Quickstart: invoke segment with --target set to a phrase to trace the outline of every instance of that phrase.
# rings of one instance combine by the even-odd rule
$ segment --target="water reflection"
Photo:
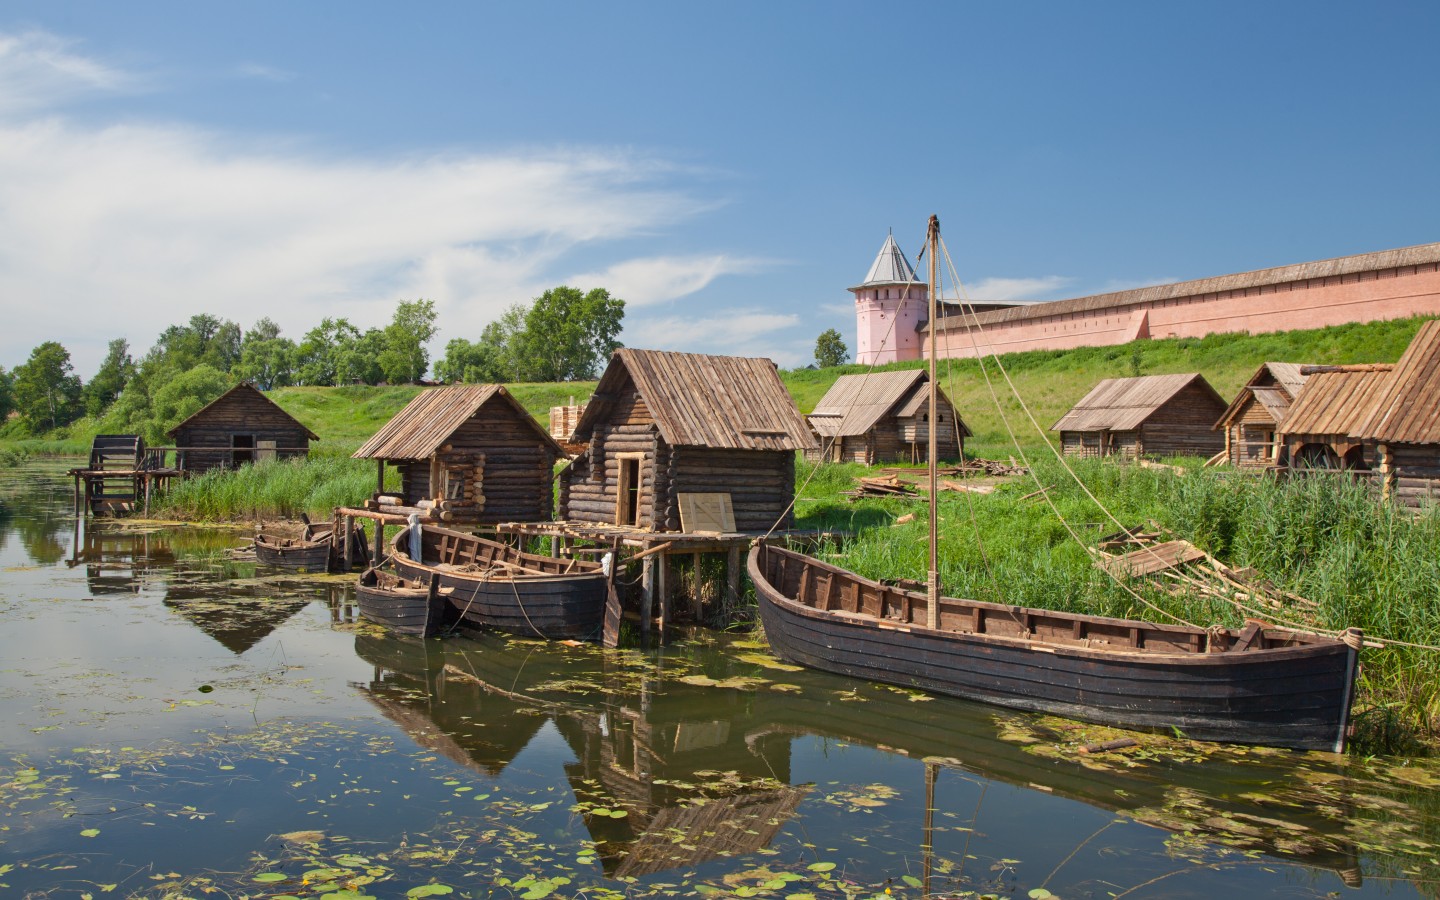
[[[1342,763],[1312,754],[1207,751],[1173,758],[1092,760],[1034,753],[1036,743],[1064,739],[1025,717],[999,717],[988,708],[942,700],[911,704],[880,696],[858,703],[821,689],[813,672],[785,673],[793,690],[731,690],[713,686],[724,679],[753,677],[756,669],[715,645],[652,666],[634,656],[578,652],[526,641],[491,638],[441,641],[369,635],[356,637],[355,652],[375,668],[371,682],[358,686],[376,707],[421,745],[494,778],[552,721],[575,759],[563,768],[608,876],[641,876],[766,847],[795,812],[813,786],[792,783],[792,748],[799,739],[860,746],[927,761],[929,765],[1111,810],[1158,827],[1335,871],[1346,884],[1360,884],[1358,853],[1348,824],[1355,811],[1340,788],[1325,790],[1321,805],[1306,790],[1343,781]],[[1304,760],[1302,788],[1292,790],[1295,760]],[[910,799],[908,814],[919,823],[927,804]]]

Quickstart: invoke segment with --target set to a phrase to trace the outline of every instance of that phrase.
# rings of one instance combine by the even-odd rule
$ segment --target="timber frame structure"
[[[1304,386],[1306,377],[1302,372],[1302,364],[1277,362],[1265,362],[1241,389],[1214,427],[1225,434],[1226,462],[1240,469],[1263,469],[1276,465],[1281,455],[1278,437],[1280,427],[1292,404]]]
[[[929,413],[927,403],[928,373],[923,369],[845,375],[838,378],[806,419],[819,439],[820,448],[806,451],[806,458],[814,461],[855,462],[870,465],[882,462],[924,462],[928,454]],[[937,386],[937,458],[962,459],[965,439],[972,434],[947,397]]]
[[[308,456],[309,442],[320,438],[248,382],[241,382],[167,432],[176,444],[177,468],[187,473],[198,473],[217,468],[231,469],[247,463],[267,460]]]
[[[517,520],[530,521],[550,519],[553,506],[552,473],[556,460],[564,455],[562,448],[501,384],[436,387],[420,393],[353,454],[353,458],[377,460],[377,488],[366,508],[400,517],[412,513],[433,521],[485,525]],[[384,490],[384,466],[388,463],[400,469],[402,487],[399,495]]]
[[[762,533],[773,527],[787,527],[793,520],[794,452],[815,449],[816,442],[770,360],[622,348],[616,351],[581,416],[571,440],[589,445],[560,475],[558,518],[569,522],[603,525],[653,532],[710,531]],[[697,528],[692,520],[703,514],[711,527]]]
[[[1224,449],[1224,437],[1212,429],[1226,408],[1226,403],[1201,374],[1191,373],[1102,380],[1050,429],[1060,432],[1063,454],[1082,457],[1115,456],[1130,458],[1181,455],[1210,457]]]

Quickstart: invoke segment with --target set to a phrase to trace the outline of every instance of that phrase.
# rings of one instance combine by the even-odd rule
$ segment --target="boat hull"
[[[748,563],[765,632],[774,653],[789,662],[848,676],[909,687],[1019,709],[1131,729],[1178,731],[1193,739],[1315,750],[1342,750],[1357,653],[1340,640],[1324,639],[1301,645],[1244,651],[1152,654],[1059,645],[1046,641],[944,631],[913,624],[895,624],[857,613],[821,609],[796,601],[805,585],[796,572],[809,563],[822,566],[826,579],[836,572],[878,592],[904,593],[785,550],[762,545],[752,548]],[[924,595],[910,594],[922,604]]]
[[[607,592],[607,578],[596,564],[585,563],[580,571],[567,573],[536,571],[547,566],[562,568],[567,561],[533,557],[494,541],[425,525],[426,562],[417,562],[408,555],[408,530],[396,535],[391,563],[403,578],[425,581],[436,578],[442,590],[449,591],[449,605],[462,625],[492,629],[518,635],[551,639],[596,640],[601,636]],[[444,558],[477,559],[508,563],[510,571],[504,574],[456,571],[454,566],[430,561]],[[442,546],[444,555],[433,555]]]
[[[328,535],[320,540],[289,540],[274,538],[264,535],[257,535],[254,542],[256,558],[261,565],[297,571],[318,572],[329,572],[331,559],[331,544]]]
[[[384,583],[396,580],[379,577],[372,569],[362,574],[356,588],[356,602],[360,616],[398,633],[429,637],[440,633],[445,626],[449,609],[448,597],[438,592],[432,593],[427,586],[407,586]]]

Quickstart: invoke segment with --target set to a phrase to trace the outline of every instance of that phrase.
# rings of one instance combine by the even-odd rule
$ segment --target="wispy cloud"
[[[65,96],[132,83],[127,74],[72,54],[64,41],[45,35],[0,36],[0,97],[26,97],[0,119],[0,298],[27,305],[0,337],[0,364],[14,365],[42,340],[59,339],[73,350],[82,375],[94,367],[107,339],[125,335],[142,352],[164,326],[205,311],[249,325],[262,316],[274,318],[292,337],[325,316],[346,315],[361,326],[384,323],[398,298],[426,297],[436,302],[443,339],[476,334],[507,306],[562,282],[571,251],[670,227],[713,206],[682,185],[669,163],[637,152],[582,148],[379,158],[325,156],[292,139],[219,133],[169,123],[88,126],[56,117],[47,107]],[[720,254],[626,259],[582,277],[642,307],[695,292],[722,276],[757,271],[764,262]],[[695,345],[714,349],[737,324],[728,317],[705,329],[683,322]]]
[[[793,314],[773,313],[750,309],[734,309],[721,316],[686,317],[681,315],[646,319],[626,329],[623,339],[631,346],[754,356],[768,355],[759,345],[775,342],[774,334],[799,324],[800,316]]]
[[[679,298],[703,289],[716,279],[724,275],[753,274],[766,268],[769,264],[763,260],[722,255],[658,257],[631,259],[616,263],[601,271],[574,275],[566,282],[582,287],[604,286],[615,296],[625,299],[628,307],[646,306]]]
[[[76,97],[97,92],[110,92],[137,88],[143,82],[139,76],[72,52],[76,43],[42,31],[28,31],[16,34],[0,34],[0,114],[46,110]]]
[[[1021,278],[990,277],[982,279],[967,286],[967,294],[970,299],[977,301],[1003,301],[1041,299],[1056,299],[1056,295],[1074,283],[1075,279],[1063,276],[1048,276]]]
[[[254,62],[246,62],[236,67],[234,73],[240,77],[275,82],[287,82],[295,79],[295,73],[274,67]]]

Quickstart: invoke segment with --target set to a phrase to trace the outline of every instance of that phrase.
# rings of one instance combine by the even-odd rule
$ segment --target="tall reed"
[[[370,462],[334,457],[315,457],[308,459],[278,460],[248,465],[232,470],[215,470],[173,484],[152,513],[180,518],[222,521],[261,517],[294,516],[304,512],[327,520],[336,506],[356,506],[370,496],[375,487],[375,469]]]

